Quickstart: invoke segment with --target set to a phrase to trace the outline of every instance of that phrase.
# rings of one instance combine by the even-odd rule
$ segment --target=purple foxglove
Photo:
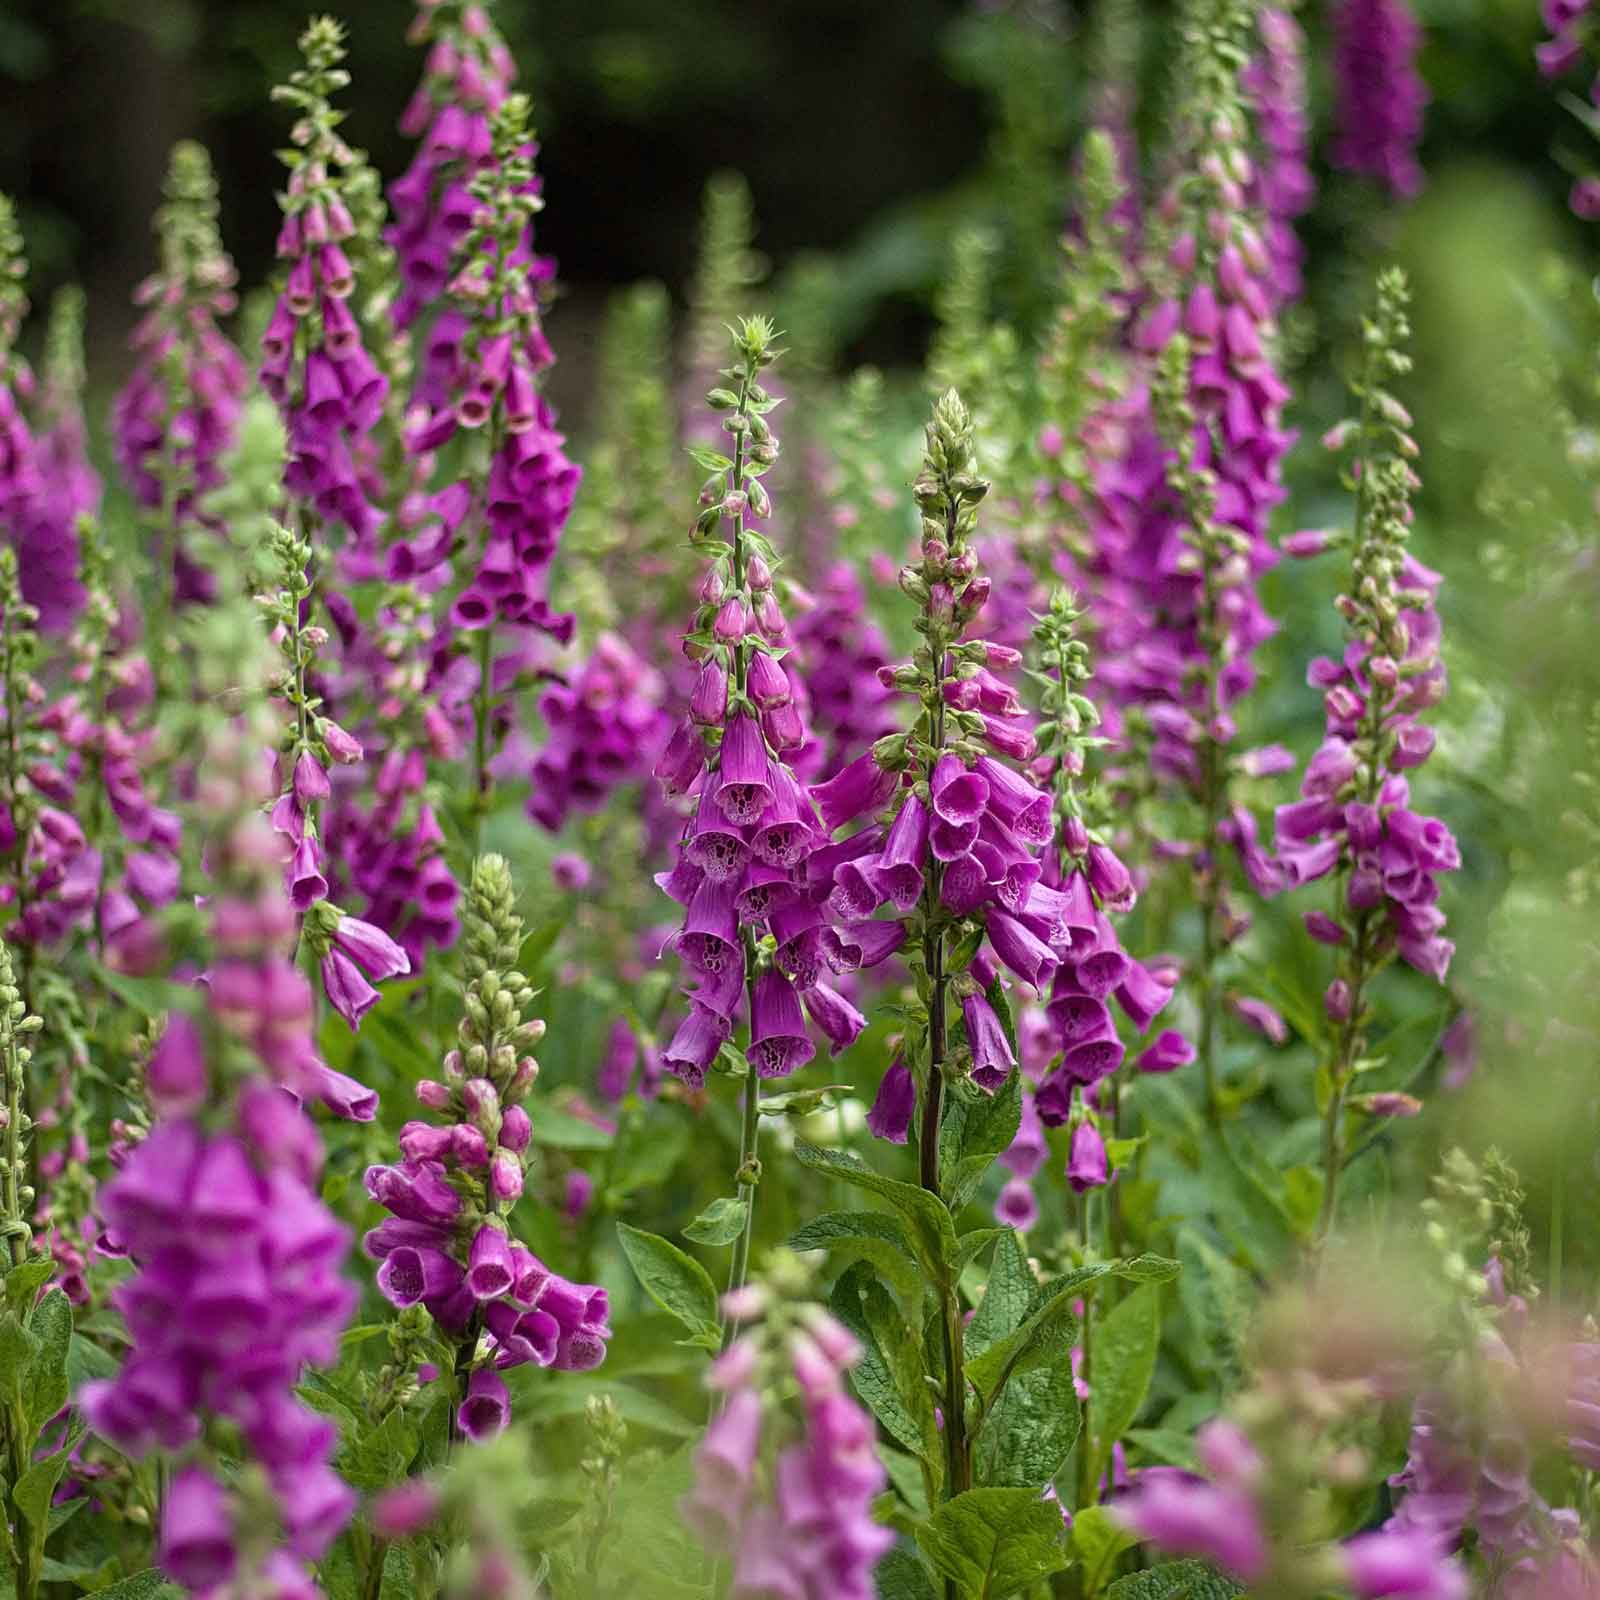
[[[206,1100],[209,1089],[209,1076],[202,1038],[194,1023],[181,1012],[173,1011],[160,1041],[152,1055],[145,1076],[145,1088],[157,1113],[163,1117],[181,1117],[199,1108]]]
[[[697,1088],[703,1081],[706,1070],[731,1032],[728,1022],[704,1005],[691,1002],[689,1013],[680,1024],[663,1054],[663,1064],[692,1088]]]
[[[1165,1007],[1172,997],[1175,987],[1160,982],[1145,965],[1130,959],[1127,972],[1115,991],[1117,1001],[1136,1029],[1141,1034],[1147,1031],[1154,1019]]]
[[[831,835],[847,822],[883,807],[898,786],[898,776],[882,769],[869,753],[858,757],[827,782],[812,786],[810,793],[820,812],[824,829]]]
[[[477,1368],[469,1378],[466,1396],[457,1412],[457,1426],[463,1435],[474,1442],[483,1442],[503,1432],[510,1419],[510,1396],[503,1379],[491,1368]]]
[[[898,950],[906,938],[905,923],[889,920],[862,920],[824,929],[820,935],[822,957],[834,971],[842,974],[876,966]]]
[[[1195,1049],[1186,1036],[1176,1030],[1168,1029],[1162,1031],[1155,1040],[1138,1058],[1137,1064],[1139,1071],[1147,1073],[1164,1073],[1173,1071],[1195,1060]]]
[[[423,1245],[402,1245],[391,1250],[378,1274],[378,1287],[391,1304],[403,1308],[429,1300],[443,1300],[453,1294],[463,1281],[463,1273],[459,1264],[441,1249]]]
[[[301,838],[285,871],[285,884],[291,904],[296,912],[305,912],[314,903],[327,897],[328,884],[320,869],[320,850],[316,840],[308,834]]]
[[[889,831],[873,875],[875,887],[904,914],[910,912],[922,894],[923,882],[922,867],[926,858],[930,820],[926,808],[914,794],[907,798]]]
[[[341,917],[333,936],[334,944],[359,963],[373,982],[410,974],[411,961],[403,948],[378,927],[357,917],[346,914]]]
[[[758,722],[747,714],[741,713],[733,718],[726,729],[721,748],[716,791],[717,804],[729,821],[741,828],[757,822],[774,795],[769,776],[770,760]]]
[[[968,1045],[973,1055],[973,1082],[990,1094],[1002,1086],[1015,1064],[1015,1058],[998,1017],[989,1001],[981,993],[965,996],[962,1002],[963,1021]]]
[[[1036,1225],[1040,1214],[1037,1199],[1030,1183],[1023,1177],[1013,1177],[1004,1184],[996,1201],[994,1214],[997,1223],[1024,1232]]]
[[[839,993],[824,984],[816,983],[803,990],[802,997],[807,1015],[828,1039],[831,1047],[830,1054],[836,1056],[854,1042],[866,1026],[866,1017]]]
[[[333,948],[321,959],[320,968],[324,991],[331,1006],[354,1029],[358,1029],[362,1018],[381,998],[379,991],[369,983],[358,967],[341,949]]]
[[[222,1485],[201,1467],[189,1465],[174,1475],[162,1507],[158,1559],[162,1572],[188,1590],[204,1592],[228,1583],[235,1573],[238,1558],[229,1499]]]
[[[897,1056],[884,1074],[873,1104],[866,1118],[868,1128],[877,1137],[896,1144],[906,1143],[916,1098],[915,1085],[911,1072],[902,1059]]]
[[[957,756],[945,754],[936,762],[930,780],[930,791],[934,810],[938,817],[955,826],[977,823],[984,814],[989,797],[988,782],[976,772],[969,771]]]
[[[752,1000],[750,1059],[760,1077],[774,1078],[787,1076],[813,1058],[814,1048],[807,1032],[799,998],[791,982],[779,972],[768,971],[757,978]]]
[[[716,657],[709,656],[703,661],[690,701],[690,718],[697,724],[710,727],[721,726],[727,714],[728,700],[728,677],[726,669]]]
[[[792,697],[792,689],[783,666],[776,657],[763,649],[752,653],[747,673],[747,693],[761,710],[772,710],[790,704]]]
[[[1039,939],[1022,922],[1000,910],[991,907],[986,916],[986,929],[995,955],[1016,974],[1041,992],[1049,987],[1057,966],[1057,957],[1050,947]]]
[[[468,1289],[477,1300],[493,1300],[510,1291],[515,1281],[509,1241],[502,1229],[486,1223],[480,1227],[472,1242],[466,1279]]]
[[[1104,1186],[1109,1180],[1107,1152],[1102,1137],[1093,1122],[1083,1121],[1073,1129],[1066,1175],[1069,1183],[1075,1193],[1082,1194],[1091,1188]]]
[[[987,810],[1025,842],[1034,845],[1043,845],[1049,842],[1053,831],[1051,798],[1002,763],[984,755],[976,764],[975,770],[987,783],[989,790]]]

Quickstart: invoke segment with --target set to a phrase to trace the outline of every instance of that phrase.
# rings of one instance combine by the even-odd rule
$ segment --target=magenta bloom
[[[910,1124],[915,1105],[915,1083],[910,1071],[901,1058],[896,1057],[883,1076],[873,1105],[866,1118],[868,1127],[875,1136],[892,1143],[903,1144],[907,1141]]]
[[[1423,174],[1415,156],[1428,94],[1415,65],[1421,42],[1421,30],[1407,0],[1341,0],[1334,14],[1335,39],[1334,62],[1339,89],[1336,138],[1333,149],[1334,165],[1379,182],[1400,200],[1414,197],[1423,186]]]

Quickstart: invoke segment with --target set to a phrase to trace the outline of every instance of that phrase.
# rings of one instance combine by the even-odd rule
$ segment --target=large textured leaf
[[[1177,1235],[1178,1251],[1184,1270],[1179,1282],[1179,1297],[1192,1334],[1185,1351],[1194,1360],[1208,1355],[1210,1370],[1224,1393],[1236,1386],[1241,1367],[1250,1300],[1248,1276],[1194,1228],[1182,1227]]]
[[[850,1374],[851,1386],[892,1437],[938,1472],[942,1457],[931,1394],[925,1381],[921,1340],[865,1263],[855,1263],[837,1281],[830,1302],[833,1312],[863,1345],[863,1357]]]
[[[874,1572],[875,1593],[879,1600],[938,1600],[938,1590],[926,1565],[914,1550],[903,1544],[897,1544],[884,1555]]]
[[[952,1100],[942,1131],[943,1193],[952,1214],[958,1213],[968,1204],[995,1158],[1011,1145],[1021,1122],[1021,1072],[1014,1069],[1003,1086],[991,1096],[966,1083]]]
[[[28,1365],[24,1397],[28,1426],[35,1437],[58,1412],[68,1399],[68,1362],[73,1330],[72,1308],[66,1294],[58,1288],[51,1288],[33,1309],[28,1328],[38,1344]]]
[[[1106,1600],[1231,1600],[1245,1592],[1238,1584],[1199,1561],[1187,1560],[1161,1564],[1119,1579],[1105,1591]]]
[[[975,1443],[978,1481],[987,1487],[1028,1488],[1036,1489],[1054,1478],[1078,1438],[1081,1422],[1069,1344],[1058,1348],[1045,1363],[1009,1379],[983,1422]]]
[[[1089,1416],[1092,1471],[1090,1482],[1098,1481],[1114,1444],[1133,1423],[1148,1393],[1159,1344],[1159,1288],[1149,1282],[1134,1290],[1094,1324],[1092,1331]]]
[[[970,1357],[979,1355],[1000,1339],[1013,1332],[1022,1323],[1038,1285],[1024,1253],[1019,1237],[1013,1230],[1005,1230],[997,1241],[984,1294],[966,1331],[966,1349]]]
[[[918,1533],[918,1543],[939,1573],[954,1580],[964,1600],[1001,1600],[1066,1567],[1062,1519],[1059,1507],[1041,1500],[1038,1489],[979,1488],[967,1492],[944,1504]]]
[[[915,1249],[900,1218],[883,1212],[828,1212],[803,1225],[787,1242],[795,1251],[824,1250],[870,1261],[880,1275],[911,1304],[918,1300],[926,1283],[918,1267]]]
[[[156,1568],[146,1568],[108,1587],[95,1591],[96,1600],[178,1600],[182,1592],[172,1584]]]
[[[940,1199],[917,1186],[893,1180],[873,1171],[855,1155],[796,1142],[795,1154],[801,1165],[841,1179],[889,1201],[910,1225],[912,1240],[922,1262],[937,1283],[948,1283],[958,1250],[951,1214]]]
[[[619,1223],[618,1234],[621,1245],[643,1288],[660,1307],[677,1318],[695,1337],[715,1341],[718,1335],[717,1292],[704,1268],[679,1248],[659,1236]]]

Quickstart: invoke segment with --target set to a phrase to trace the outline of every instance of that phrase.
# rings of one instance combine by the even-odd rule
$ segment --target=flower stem
[[[759,1176],[759,1080],[753,1064],[747,1059],[742,1094],[741,1138],[737,1176],[738,1196],[745,1204],[744,1222],[730,1260],[729,1293],[742,1289],[747,1279],[755,1219],[755,1205]],[[753,928],[744,924],[742,931],[747,1010],[754,1031],[757,951]],[[744,593],[747,578],[744,542],[744,518],[742,512],[733,518],[731,566],[734,591]],[[731,652],[735,693],[743,697],[747,687],[750,645],[742,639]],[[747,434],[738,431],[733,437],[733,455],[730,480],[736,487],[743,487]],[[737,413],[746,415],[755,369],[749,365],[739,385]],[[725,1318],[721,1342],[724,1349],[732,1342],[734,1323]]]

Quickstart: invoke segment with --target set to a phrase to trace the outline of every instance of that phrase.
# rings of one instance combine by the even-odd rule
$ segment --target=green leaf
[[[663,1309],[675,1317],[698,1338],[715,1343],[718,1337],[717,1293],[707,1272],[700,1264],[666,1239],[619,1222],[616,1229],[624,1252],[646,1293]]]
[[[1036,1291],[1029,1313],[1013,1332],[997,1341],[966,1366],[966,1376],[986,1402],[992,1402],[1012,1375],[1045,1364],[1063,1345],[1070,1350],[1072,1330],[1077,1320],[1071,1306],[1074,1293],[1108,1272],[1108,1267],[1099,1266],[1077,1269],[1054,1280]]]
[[[1113,1275],[1129,1280],[1142,1283],[1159,1283],[1169,1281],[1177,1277],[1182,1269],[1182,1262],[1146,1253],[1135,1257],[1111,1263],[1110,1268]]]
[[[11,1492],[11,1499],[29,1524],[34,1548],[42,1553],[45,1536],[48,1531],[51,1499],[68,1464],[70,1449],[64,1448],[33,1464],[17,1481]]]
[[[1037,1488],[1055,1478],[1080,1434],[1081,1416],[1073,1375],[1070,1342],[1056,1346],[1046,1360],[1026,1371],[1012,1374],[983,1420],[976,1442],[976,1457],[979,1482],[988,1487]]]
[[[875,1593],[879,1600],[939,1600],[937,1587],[925,1564],[910,1546],[898,1543],[885,1554],[874,1571]]]
[[[1144,1455],[1157,1462],[1199,1475],[1199,1466],[1192,1435],[1179,1429],[1162,1427],[1126,1430],[1123,1436],[1124,1441],[1137,1447]]]
[[[788,1247],[796,1251],[825,1250],[870,1261],[880,1275],[911,1306],[920,1300],[924,1285],[912,1243],[898,1217],[882,1212],[827,1212],[804,1225],[789,1238]]]
[[[8,1307],[0,1312],[0,1402],[7,1410],[26,1414],[25,1398],[28,1372],[39,1347],[39,1340],[23,1323],[17,1313]]]
[[[849,1374],[851,1386],[892,1437],[936,1469],[941,1460],[941,1448],[931,1393],[925,1381],[920,1339],[865,1263],[857,1262],[840,1277],[829,1300],[832,1311],[863,1345],[863,1358]]]
[[[70,1344],[73,1332],[71,1304],[63,1290],[55,1288],[48,1291],[33,1311],[28,1329],[39,1344],[28,1365],[24,1394],[26,1419],[34,1437],[66,1405],[69,1389],[67,1372]]]
[[[167,1581],[162,1573],[152,1567],[136,1573],[104,1589],[95,1591],[95,1600],[181,1600],[182,1591]]]
[[[1230,1600],[1246,1591],[1229,1579],[1200,1561],[1186,1560],[1161,1564],[1120,1578],[1105,1591],[1107,1600]]]
[[[984,1294],[966,1331],[965,1348],[970,1358],[980,1355],[998,1340],[1014,1332],[1024,1318],[1038,1285],[1029,1266],[1018,1235],[1010,1229],[1004,1231],[996,1245]]]
[[[876,1172],[851,1153],[821,1148],[797,1140],[794,1154],[802,1166],[837,1177],[888,1200],[911,1224],[913,1242],[922,1261],[938,1285],[949,1283],[957,1249],[955,1232],[949,1211],[939,1199],[917,1186],[893,1180]]]
[[[1101,1506],[1091,1505],[1076,1511],[1071,1532],[1071,1542],[1080,1567],[1081,1588],[1086,1600],[1098,1593],[1112,1577],[1116,1560],[1120,1554],[1136,1545],[1138,1539]]]
[[[1091,1459],[1090,1482],[1097,1482],[1109,1458],[1112,1446],[1134,1422],[1149,1390],[1159,1344],[1159,1287],[1147,1282],[1128,1295],[1093,1325],[1092,1364],[1088,1379],[1092,1395],[1088,1407]]]
[[[355,1489],[371,1492],[389,1487],[407,1476],[420,1444],[420,1434],[401,1409],[391,1410],[375,1428],[360,1429],[347,1438],[338,1460],[338,1471]]]
[[[686,450],[691,459],[707,473],[726,471],[734,464],[730,458],[715,450],[705,446],[687,446]]]
[[[1038,1489],[973,1489],[944,1504],[918,1533],[918,1542],[938,1573],[954,1580],[966,1600],[1001,1600],[1064,1568],[1068,1564],[1062,1541],[1063,1525],[1059,1506],[1042,1501]]]
[[[742,1235],[749,1210],[746,1200],[734,1197],[721,1197],[711,1202],[704,1211],[683,1229],[684,1236],[694,1242],[709,1246],[726,1246]]]
[[[999,1227],[988,1227],[970,1230],[959,1237],[954,1267],[954,1274],[957,1278],[991,1243],[1012,1230]]]
[[[995,1158],[1011,1145],[1021,1121],[1021,1072],[1015,1069],[992,1097],[969,1085],[964,1086],[961,1099],[954,1102],[951,1111],[959,1111],[960,1120],[954,1136],[954,1157],[945,1161],[946,1175],[941,1187],[952,1215],[958,1213],[968,1204]]]
[[[56,1269],[53,1257],[32,1257],[11,1268],[5,1275],[5,1301],[10,1308],[24,1317],[33,1303],[38,1290],[50,1279]]]
[[[1176,1241],[1184,1270],[1179,1282],[1179,1298],[1189,1325],[1189,1336],[1183,1349],[1198,1360],[1203,1353],[1209,1356],[1208,1368],[1224,1392],[1234,1388],[1242,1368],[1247,1325],[1252,1310],[1249,1276],[1195,1228],[1180,1227]]]
[[[603,1150],[612,1147],[614,1136],[586,1119],[554,1106],[535,1107],[532,1135],[533,1142],[546,1147],[574,1150]]]

